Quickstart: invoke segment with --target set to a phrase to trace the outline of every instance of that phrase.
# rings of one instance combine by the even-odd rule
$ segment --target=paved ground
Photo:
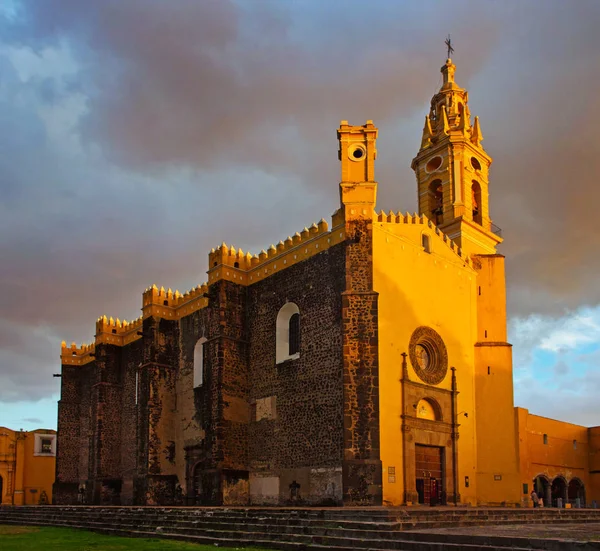
[[[442,528],[423,530],[410,530],[415,532],[445,534],[466,535],[494,536],[501,537],[518,537],[548,539],[566,539],[589,542],[594,541],[600,542],[600,522],[598,523],[593,523],[542,525],[523,524],[519,525],[491,525],[453,528]]]

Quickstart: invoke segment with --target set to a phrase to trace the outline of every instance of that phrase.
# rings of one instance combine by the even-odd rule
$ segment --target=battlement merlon
[[[344,240],[344,231],[343,216],[339,210],[332,215],[333,227],[330,231],[327,222],[323,219],[277,243],[271,245],[265,250],[253,255],[224,243],[209,253],[208,283],[211,285],[222,279],[243,285],[250,285],[270,275],[276,271],[280,271],[323,251]]]
[[[82,365],[93,362],[95,359],[94,352],[95,354],[95,343],[83,344],[78,348],[75,342],[74,342],[68,347],[66,341],[62,341],[61,346],[61,352],[60,356],[62,365]]]
[[[171,289],[165,290],[163,286],[159,289],[155,284],[148,288],[143,292],[142,318],[154,317],[168,319],[179,319],[188,315],[195,310],[203,308],[208,305],[208,286],[205,282],[182,294],[177,290],[173,292]]]

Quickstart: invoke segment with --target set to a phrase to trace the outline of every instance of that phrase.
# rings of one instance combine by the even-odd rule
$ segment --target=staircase
[[[108,534],[133,537],[156,537],[238,548],[251,546],[286,550],[345,551],[360,549],[371,550],[487,551],[513,549],[542,549],[550,551],[565,551],[571,549],[600,549],[600,542],[576,542],[535,537],[510,537],[490,535],[461,535],[441,532],[435,533],[435,529],[489,525],[548,524],[577,524],[590,523],[590,532],[600,533],[600,510],[584,509],[416,508],[341,508],[337,509],[237,508],[60,506],[32,506],[14,507],[0,506],[0,524],[54,526],[85,529]]]

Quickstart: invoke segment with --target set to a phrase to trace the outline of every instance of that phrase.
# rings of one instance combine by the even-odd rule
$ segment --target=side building
[[[530,492],[534,490],[544,502],[545,506],[590,506],[600,501],[600,427],[586,427],[530,414],[528,410],[523,408],[515,408],[515,419],[518,436],[518,440],[523,499],[528,502]]]
[[[56,431],[47,429],[39,429],[32,431],[16,431],[0,426],[0,504],[21,505],[35,505],[52,503],[52,488],[55,476],[56,462],[56,450],[57,438]]]

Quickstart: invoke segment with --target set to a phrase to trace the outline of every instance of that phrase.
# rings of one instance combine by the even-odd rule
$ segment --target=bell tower
[[[478,116],[471,125],[467,91],[456,84],[454,78],[456,67],[449,58],[441,69],[444,83],[438,93],[432,97],[430,111],[425,120],[420,149],[411,166],[415,172],[418,186],[418,202],[419,214],[424,214],[431,220],[468,255],[496,253],[496,246],[502,242],[498,229],[492,223],[489,212],[489,171],[492,159],[485,151],[481,143],[483,139]]]

